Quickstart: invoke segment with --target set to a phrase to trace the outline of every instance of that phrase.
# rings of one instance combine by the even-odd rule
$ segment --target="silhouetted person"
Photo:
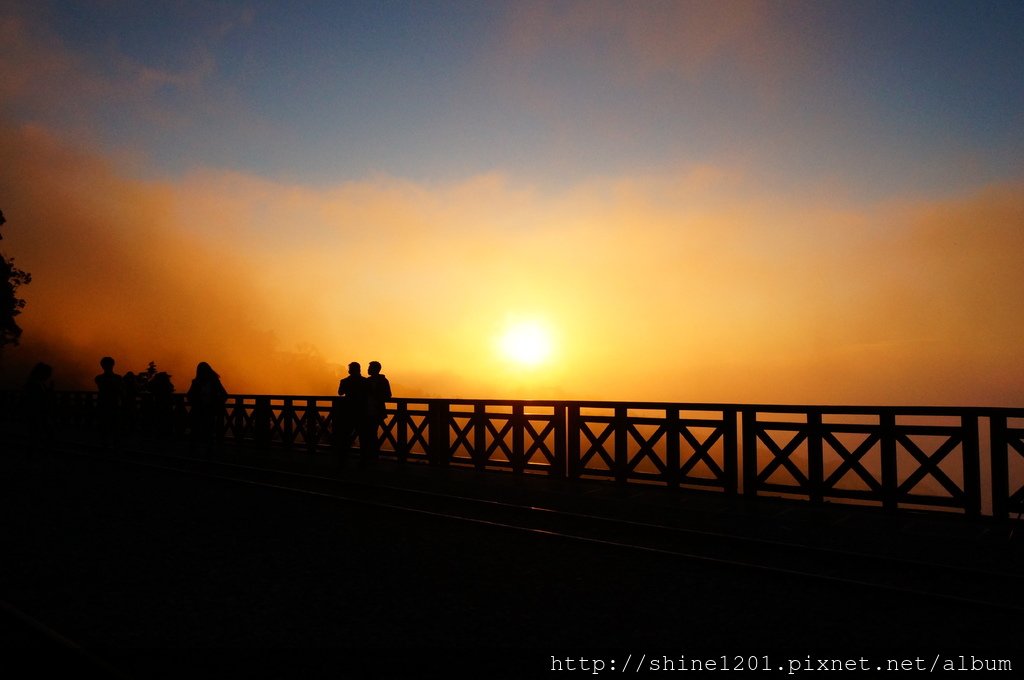
[[[113,371],[115,361],[112,357],[106,356],[99,361],[104,372],[94,378],[97,386],[97,418],[100,435],[104,442],[110,443],[115,439],[118,428],[124,393],[124,389],[122,377]]]
[[[367,378],[361,375],[361,365],[357,362],[351,362],[348,367],[349,375],[339,382],[338,395],[343,397],[341,430],[343,446],[350,448],[355,438],[359,438],[361,461],[365,463],[370,455],[368,427],[369,419],[369,384]]]
[[[218,423],[223,413],[227,394],[217,374],[208,363],[202,362],[197,365],[196,375],[187,393],[190,410],[190,417],[192,444],[194,448],[202,444],[210,445],[218,433]]]
[[[50,436],[51,417],[53,405],[53,397],[52,366],[41,362],[34,366],[23,389],[21,406],[29,437],[31,442]]]
[[[371,361],[368,366],[368,429],[370,437],[369,447],[375,458],[379,452],[380,441],[379,429],[384,423],[386,416],[386,401],[390,399],[392,395],[390,384],[386,376],[381,373],[381,364],[377,361]]]
[[[148,412],[148,425],[152,434],[161,439],[169,438],[173,429],[173,399],[174,387],[167,372],[159,372],[147,383],[146,390],[148,394],[146,401]]]

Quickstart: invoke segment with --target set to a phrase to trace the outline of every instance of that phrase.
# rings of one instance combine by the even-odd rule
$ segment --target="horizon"
[[[0,84],[0,206],[6,217],[1,251],[34,277],[17,295],[26,299],[21,345],[0,350],[0,384],[20,388],[35,361],[52,364],[58,389],[90,389],[101,356],[114,355],[120,374],[155,362],[184,392],[199,360],[211,362],[232,394],[331,395],[348,362],[380,360],[399,397],[831,405],[1024,406],[1024,368],[1018,358],[1024,327],[1024,96],[1024,4],[910,2],[902,5],[734,2],[632,6],[611,2],[466,3],[379,7],[361,3],[311,3],[303,13],[253,4],[7,3],[0,11],[0,69],[13,76]]]

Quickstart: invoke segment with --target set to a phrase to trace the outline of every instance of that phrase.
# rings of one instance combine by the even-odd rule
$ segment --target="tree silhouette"
[[[15,317],[20,314],[25,305],[25,300],[17,297],[16,293],[18,286],[31,283],[31,274],[15,267],[13,258],[9,259],[0,252],[0,348],[9,344],[17,345],[22,331],[16,322]],[[0,227],[7,222],[0,210]]]

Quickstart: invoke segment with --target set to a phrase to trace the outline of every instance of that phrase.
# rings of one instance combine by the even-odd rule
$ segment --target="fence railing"
[[[543,401],[397,398],[387,401],[386,415],[376,431],[382,455],[440,465],[647,484],[756,496],[779,495],[817,503],[840,502],[879,506],[887,510],[918,508],[1006,518],[1024,508],[1024,409],[647,403],[641,402]],[[341,426],[343,402],[337,398],[313,396],[230,395],[218,423],[218,435],[235,441],[310,453],[346,453],[354,443]],[[178,437],[189,434],[189,407],[184,395],[176,395],[159,405],[145,396],[125,410],[122,426],[157,436]],[[56,427],[92,428],[96,420],[96,395],[90,392],[60,392],[55,395],[51,418]],[[4,394],[6,415],[17,413],[18,393]]]

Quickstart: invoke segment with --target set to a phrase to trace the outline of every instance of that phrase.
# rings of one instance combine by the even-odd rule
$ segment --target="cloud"
[[[124,370],[144,368],[151,359],[183,380],[195,363],[205,359],[230,370],[236,390],[255,387],[263,381],[246,379],[254,364],[271,373],[284,370],[274,362],[295,356],[280,357],[270,324],[260,323],[262,312],[247,262],[178,231],[170,219],[175,191],[169,186],[124,178],[103,157],[68,145],[39,127],[3,128],[3,171],[5,212],[9,217],[9,249],[33,275],[33,283],[23,292],[31,302],[21,318],[26,346],[17,352],[25,362],[48,359],[59,365],[64,386],[86,387],[99,355],[117,355]],[[42,356],[42,348],[62,354],[59,359]],[[317,370],[331,372],[321,360]]]
[[[779,78],[805,68],[809,60],[807,28],[787,17],[786,8],[759,0],[735,0],[728,2],[651,2],[629,5],[609,0],[581,1],[564,3],[531,2],[517,3],[509,15],[500,60],[517,65],[524,78],[539,74],[543,64],[585,72],[596,71],[621,86],[661,82],[664,75],[690,83],[721,78],[724,73],[738,69],[767,93]]]
[[[85,97],[95,101],[104,90],[91,79],[81,77],[85,67],[81,59],[63,47],[56,35],[23,6],[12,5],[0,15],[0,68],[6,76],[0,80],[0,101],[6,106],[14,105],[36,111],[48,106],[76,103]],[[14,11],[16,7],[22,11]]]
[[[111,119],[123,121],[118,134],[129,135],[129,128],[143,120],[161,131],[186,128],[195,121],[223,115],[231,94],[222,87],[211,93],[218,67],[214,47],[233,30],[251,21],[252,12],[246,9],[218,8],[205,4],[179,3],[154,14],[156,21],[172,25],[179,21],[188,24],[179,31],[167,31],[176,44],[163,60],[151,54],[149,60],[129,53],[121,43],[125,38],[114,34],[96,44],[78,45],[51,26],[50,8],[41,3],[11,2],[0,8],[0,71],[6,75],[0,82],[0,112],[11,118],[60,128],[88,141]],[[131,8],[99,5],[81,9],[84,20],[98,26],[133,17]]]
[[[343,363],[378,359],[406,395],[551,397],[652,400],[1019,404],[1024,383],[1016,362],[1024,278],[1014,263],[1024,231],[1024,185],[1011,182],[961,196],[866,205],[768,195],[748,173],[704,165],[668,175],[589,181],[552,194],[496,173],[433,186],[384,176],[319,189],[209,168],[172,181],[134,180],[116,163],[37,126],[5,126],[0,135],[2,206],[9,221],[4,246],[33,277],[22,319],[24,347],[4,358],[8,382],[18,381],[27,364],[56,351],[63,385],[87,386],[99,356],[114,353],[123,368],[143,369],[150,359],[174,373],[181,388],[199,360],[211,361],[233,391],[330,394]],[[495,339],[511,318],[538,319],[556,335],[555,362],[534,372],[508,366],[494,350]]]

